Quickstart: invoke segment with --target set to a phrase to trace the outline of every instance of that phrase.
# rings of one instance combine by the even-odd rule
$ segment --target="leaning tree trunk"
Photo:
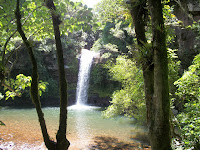
[[[57,149],[62,150],[67,150],[70,144],[66,137],[67,121],[67,100],[68,102],[67,95],[67,83],[66,79],[64,66],[63,51],[61,42],[60,31],[59,26],[61,22],[58,14],[57,14],[55,6],[53,0],[46,0],[46,5],[49,10],[50,10],[52,18],[53,23],[54,31],[56,46],[57,57],[59,73],[59,83],[60,101],[60,116],[59,125],[59,129],[56,136],[57,142]]]
[[[152,29],[153,35],[154,60],[154,95],[153,99],[154,107],[154,117],[151,121],[152,127],[151,125],[150,132],[151,134],[150,141],[152,148],[152,150],[170,150],[171,148],[170,126],[169,117],[170,105],[169,96],[168,75],[168,61],[167,57],[166,40],[165,30],[163,17],[161,0],[148,0],[149,7],[151,16]]]
[[[26,37],[25,34],[22,29],[21,18],[19,7],[19,0],[17,0],[16,10],[15,13],[17,21],[17,29],[19,33],[22,38],[22,39],[28,50],[29,55],[31,60],[32,66],[32,74],[31,91],[31,95],[32,101],[34,104],[36,108],[37,113],[39,120],[42,133],[43,137],[46,147],[50,150],[55,150],[56,145],[55,144],[54,142],[50,140],[47,130],[45,122],[44,115],[42,111],[41,106],[40,99],[38,91],[38,78],[39,78],[38,74],[37,63],[33,53],[32,47],[30,43]]]

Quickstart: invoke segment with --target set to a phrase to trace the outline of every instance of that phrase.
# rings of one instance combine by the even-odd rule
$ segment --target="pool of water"
[[[68,114],[67,137],[71,144],[70,149],[84,149],[93,142],[95,137],[100,136],[111,137],[119,139],[121,141],[131,142],[132,141],[130,137],[135,133],[133,132],[138,132],[138,128],[132,124],[132,120],[123,117],[119,117],[112,119],[103,119],[101,115],[101,108],[88,106],[79,108],[73,106],[68,108]],[[5,149],[23,149],[39,149],[44,149],[44,144],[41,142],[43,141],[37,116],[35,109],[14,109],[4,108],[0,110],[0,120],[4,122],[7,126],[0,126],[0,148]],[[49,134],[54,139],[58,128],[59,114],[59,108],[53,107],[55,108],[43,108],[43,110]]]

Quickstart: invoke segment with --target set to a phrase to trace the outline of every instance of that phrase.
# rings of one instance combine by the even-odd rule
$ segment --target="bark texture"
[[[37,63],[33,53],[32,47],[30,43],[27,39],[23,30],[22,29],[21,18],[19,6],[19,0],[17,0],[16,9],[15,13],[17,21],[17,29],[22,39],[28,50],[29,55],[31,60],[32,66],[32,74],[31,91],[31,97],[34,104],[36,108],[37,113],[39,120],[40,125],[43,137],[46,147],[50,150],[54,150],[56,145],[55,144],[53,141],[51,141],[47,131],[46,125],[43,112],[42,111],[41,107],[39,94],[38,89],[38,78],[39,78],[38,74]]]
[[[152,148],[152,150],[170,150],[171,148],[170,124],[169,119],[170,104],[169,97],[168,75],[168,61],[167,57],[166,40],[165,30],[163,17],[161,0],[148,0],[149,7],[151,18],[153,37],[154,60],[154,94],[153,101],[154,107],[153,114],[154,112],[154,117],[151,121],[150,132],[150,141]]]
[[[136,1],[131,3],[131,14],[135,28],[136,37],[139,48],[143,49],[149,55],[144,55],[141,49],[142,62],[141,63],[143,71],[144,85],[146,103],[147,113],[147,122],[149,134],[150,143],[152,147],[152,150],[171,150],[171,145],[170,129],[169,114],[170,106],[169,99],[168,76],[168,65],[166,43],[165,30],[164,25],[161,0],[148,0],[149,9],[151,14],[152,27],[153,37],[153,43],[152,50],[150,47],[146,49],[145,45],[148,44],[146,39],[145,32],[145,15],[146,1],[145,0],[141,1]]]
[[[144,84],[145,97],[147,113],[147,124],[149,127],[150,123],[150,119],[154,118],[151,112],[153,103],[153,84],[154,86],[153,77],[154,70],[153,65],[153,52],[151,48],[146,48],[145,45],[147,45],[147,40],[145,34],[145,23],[146,9],[145,11],[146,4],[146,0],[138,2],[132,3],[131,4],[131,14],[133,22],[135,27],[135,31],[138,45],[139,45],[141,56],[143,57],[142,60],[143,60],[141,63],[143,72]],[[147,55],[145,57],[143,53],[143,51],[144,53],[144,48],[145,50]]]

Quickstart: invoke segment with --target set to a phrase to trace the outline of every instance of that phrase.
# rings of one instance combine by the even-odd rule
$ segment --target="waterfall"
[[[90,72],[92,64],[93,59],[96,54],[95,52],[87,50],[88,49],[82,49],[80,61],[79,71],[78,76],[78,80],[76,92],[76,105],[85,105],[87,102],[88,96],[89,80],[90,76]]]

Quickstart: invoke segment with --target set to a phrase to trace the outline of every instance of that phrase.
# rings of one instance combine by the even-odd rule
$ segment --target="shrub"
[[[198,150],[200,149],[200,110],[200,60],[200,54],[199,54],[193,59],[193,64],[189,67],[188,71],[184,72],[183,76],[175,82],[175,84],[178,88],[176,93],[182,101],[183,104],[184,102],[184,110],[177,117],[177,118],[179,122],[183,140],[184,144],[184,146],[187,150],[187,148]]]

